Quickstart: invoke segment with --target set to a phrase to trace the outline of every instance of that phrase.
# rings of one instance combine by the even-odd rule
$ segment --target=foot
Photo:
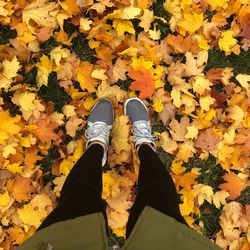
[[[130,119],[132,123],[132,132],[134,137],[134,141],[136,149],[139,150],[139,146],[142,144],[149,144],[155,152],[156,146],[154,142],[156,140],[156,136],[152,135],[152,131],[150,123],[150,120],[147,108],[146,107],[142,101],[138,98],[131,98],[126,100],[124,110],[124,114],[128,116],[129,116]]]
[[[92,109],[89,116],[87,124],[87,128],[85,132],[85,135],[87,139],[86,148],[88,148],[91,144],[96,143],[101,144],[104,148],[104,155],[102,161],[102,165],[103,167],[106,163],[107,159],[107,153],[109,142],[110,131],[111,131],[113,124],[114,116],[114,112],[112,103],[107,99],[103,99],[97,103]]]

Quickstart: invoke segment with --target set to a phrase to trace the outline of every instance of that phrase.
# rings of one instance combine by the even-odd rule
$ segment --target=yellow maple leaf
[[[17,73],[18,69],[19,71],[20,65],[20,64],[15,55],[11,61],[5,60],[2,62],[2,65],[3,69],[1,74],[8,79],[12,79],[12,78],[16,77]]]
[[[17,91],[16,91],[12,99],[13,103],[14,103],[22,108],[23,110],[28,112],[34,110],[36,107],[33,102],[34,102],[36,95],[34,93],[26,92],[21,93]]]
[[[115,19],[113,23],[113,27],[116,29],[117,33],[117,34],[119,37],[123,37],[125,32],[127,32],[131,34],[135,34],[135,32],[132,22],[127,20],[121,20]]]
[[[13,78],[17,76],[17,73],[20,67],[19,61],[18,61],[16,57],[12,57],[14,58],[10,61],[5,59],[2,63],[2,71],[0,74],[0,88],[4,88],[6,91],[10,86]]]
[[[85,99],[83,103],[83,107],[88,111],[90,111],[96,103],[97,101],[97,99],[94,99],[90,97],[89,97]]]
[[[20,163],[14,163],[12,164],[8,164],[6,168],[7,169],[14,174],[18,173],[22,174],[23,170],[23,166],[20,166]]]
[[[163,101],[157,98],[155,98],[153,102],[153,105],[152,106],[154,110],[158,113],[162,111],[164,107],[163,103],[161,102]]]
[[[7,5],[6,7],[7,3],[2,0],[0,2],[0,16],[7,17],[9,13],[7,9],[6,10]]]
[[[96,90],[96,94],[99,100],[105,98],[110,99],[117,98],[115,99],[119,102],[124,101],[127,97],[128,96],[127,92],[123,90],[118,86],[117,85],[111,86],[105,81],[103,81],[98,87],[97,92]]]
[[[187,12],[183,14],[183,18],[178,22],[178,26],[182,35],[185,35],[186,33],[187,32],[191,34],[193,34],[198,30],[199,30],[203,23],[203,13],[199,14],[195,13],[189,13]]]
[[[199,206],[201,206],[203,204],[205,200],[209,202],[210,204],[212,203],[213,195],[213,190],[211,186],[201,184],[197,184],[195,185],[194,185],[192,190],[194,191],[197,197],[197,201]]]
[[[218,10],[222,8],[225,9],[227,8],[229,0],[205,0],[203,1],[211,6],[211,10]]]
[[[91,74],[93,70],[93,65],[88,62],[81,62],[81,63],[78,70],[77,75],[77,79],[79,82],[82,89],[82,90],[86,90],[91,93],[96,92],[96,90],[94,86],[94,84],[96,81],[95,79],[91,77]]]
[[[52,62],[49,58],[48,56],[44,55],[40,58],[40,62],[36,63],[36,67],[38,68],[37,74],[37,78],[36,76],[38,86],[41,87],[43,85],[47,86],[48,82],[48,77],[49,75],[52,71]]]
[[[9,138],[9,136],[18,134],[20,132],[21,128],[17,123],[20,122],[21,118],[20,116],[12,117],[10,115],[9,110],[0,112],[0,143],[5,140]]]
[[[87,31],[91,29],[90,25],[94,22],[93,21],[87,18],[80,18],[80,27],[83,31]]]
[[[72,105],[64,105],[62,109],[64,115],[68,118],[74,116],[76,116],[75,107]]]
[[[179,0],[166,0],[163,5],[166,11],[172,14],[173,15],[175,15],[181,12],[181,10]]]
[[[160,144],[162,148],[163,148],[165,152],[172,154],[178,149],[178,143],[177,145],[176,141],[172,140],[169,135],[167,131],[163,131],[165,132],[161,133],[160,138]]]
[[[239,123],[243,121],[244,117],[245,114],[243,109],[237,105],[233,105],[235,106],[229,108],[228,111],[230,112],[228,116],[228,117],[232,119],[237,123]]]
[[[193,142],[191,141],[187,141],[183,143],[178,146],[178,150],[179,149],[176,155],[176,159],[183,160],[181,161],[188,162],[188,159],[194,156],[194,154],[196,151],[196,150],[193,145]]]
[[[92,5],[89,9],[93,9],[97,11],[98,14],[102,14],[106,9],[108,7],[113,7],[114,5],[113,1],[112,3],[111,0],[97,0],[97,2],[93,4]]]
[[[154,29],[150,29],[148,33],[151,39],[155,40],[159,40],[161,35],[161,33],[160,29],[157,30],[155,26]]]
[[[112,138],[111,142],[113,147],[114,147],[115,152],[118,154],[123,150],[128,151],[130,150],[130,146],[128,142],[128,138],[130,131],[129,124],[128,126],[129,121],[128,117],[123,115],[115,118],[115,119],[112,131]]]
[[[42,221],[47,215],[47,212],[43,209],[38,209],[30,203],[26,205],[25,205],[21,208],[17,210],[17,214],[19,218],[23,223],[27,225],[34,226],[37,228],[38,228]]]
[[[91,76],[93,78],[104,81],[105,80],[108,78],[106,74],[105,75],[106,70],[104,69],[96,69],[92,71]]]
[[[56,177],[53,181],[54,186],[55,184],[55,189],[54,187],[53,191],[56,195],[58,198],[60,195],[60,193],[66,179],[66,176],[62,175],[58,177]]]
[[[193,90],[197,93],[201,95],[203,95],[206,90],[210,90],[210,86],[214,85],[207,79],[204,76],[200,75],[195,77],[193,83],[192,81]]]
[[[0,209],[6,206],[7,206],[11,199],[9,194],[8,191],[3,192],[5,193],[0,194]]]
[[[200,97],[199,102],[202,110],[205,111],[209,111],[210,109],[210,107],[213,103],[214,105],[215,99],[208,95],[204,97]]]
[[[111,175],[109,174],[111,173],[106,172],[104,173],[103,174],[102,178],[103,182],[103,186],[102,197],[104,199],[110,198],[109,197],[111,194],[111,190],[112,186],[116,183],[115,179],[113,179]]]
[[[215,193],[213,198],[213,202],[216,208],[218,209],[222,206],[220,205],[225,205],[227,203],[226,198],[227,198],[231,195],[227,192],[228,191],[223,190],[219,191]]]
[[[197,130],[196,126],[192,125],[191,126],[187,126],[186,129],[187,129],[187,133],[185,134],[185,138],[188,139],[193,139],[197,138],[198,132],[198,128]]]
[[[153,62],[148,60],[145,60],[143,56],[138,57],[140,58],[134,57],[132,57],[132,61],[131,65],[133,69],[138,70],[142,68],[149,70],[152,68],[153,64]]]
[[[28,27],[32,30],[32,28],[30,25],[30,20],[32,20],[38,24],[43,27],[47,27],[54,28],[57,26],[57,23],[55,15],[59,8],[58,7],[58,3],[52,2],[47,2],[47,0],[34,0],[36,1],[32,1],[29,5],[28,4],[22,12],[22,16],[23,22],[27,23]]]
[[[70,15],[75,15],[79,13],[80,12],[80,8],[77,4],[75,0],[65,0],[63,1],[59,1],[59,3],[66,12]]]
[[[201,129],[210,127],[212,123],[211,124],[211,120],[215,117],[216,117],[216,113],[215,109],[211,109],[207,112],[202,111],[204,110],[198,109],[197,112],[198,120],[197,118],[198,124],[198,128]]]
[[[173,162],[172,160],[171,170],[174,174],[179,175],[185,172],[186,170],[186,168],[182,166],[183,162],[183,161],[174,160]]]
[[[74,162],[69,159],[64,159],[60,164],[60,174],[62,174],[66,176],[68,176],[68,175],[70,171],[73,167],[74,166]]]
[[[135,7],[131,6],[127,6],[129,7],[120,8],[120,18],[123,19],[127,19],[127,20],[136,18],[139,14],[140,16],[141,10],[142,9]]]
[[[221,38],[219,39],[218,44],[220,49],[226,52],[231,52],[232,47],[236,45],[237,43],[237,39],[234,38],[233,35],[234,34],[233,31],[229,30],[225,31],[224,30],[221,34]]]
[[[189,190],[183,189],[180,192],[179,190],[179,194],[182,194],[181,197],[180,197],[183,203],[182,203],[179,205],[182,216],[184,216],[188,215],[194,211],[195,194],[193,190]]]
[[[236,76],[236,80],[240,83],[241,86],[247,90],[249,90],[250,88],[250,75],[248,74],[239,74]]]
[[[52,61],[53,59],[55,63],[57,66],[60,66],[60,63],[62,59],[69,57],[70,53],[68,49],[64,48],[60,48],[62,47],[60,45],[59,47],[53,48],[50,53],[50,57]]]
[[[144,9],[143,12],[143,16],[140,17],[141,22],[140,22],[139,26],[143,28],[145,32],[148,32],[150,28],[151,23],[153,22],[154,18],[153,12],[147,9]]]

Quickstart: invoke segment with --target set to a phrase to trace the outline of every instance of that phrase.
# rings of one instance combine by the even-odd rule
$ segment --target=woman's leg
[[[100,144],[93,143],[87,150],[84,154],[79,160],[73,168],[69,174],[63,186],[57,207],[53,210],[43,222],[38,229],[39,230],[57,222],[66,220],[98,212],[102,212],[104,216],[106,223],[106,229],[107,227],[107,221],[106,214],[103,202],[101,198],[102,192],[102,161],[104,149]]]
[[[138,181],[138,193],[134,204],[131,209],[127,225],[126,236],[128,238],[138,218],[145,206],[149,206],[167,215],[176,219],[177,221],[187,225],[184,219],[181,215],[179,208],[179,200],[174,183],[170,175],[164,166],[162,162],[158,156],[150,146],[146,144],[142,144],[139,149],[138,153],[140,161],[140,167]]]

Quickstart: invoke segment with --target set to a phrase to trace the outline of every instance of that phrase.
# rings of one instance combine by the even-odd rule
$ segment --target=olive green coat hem
[[[195,231],[178,222],[174,219],[148,206],[145,207],[140,216],[128,239],[122,249],[127,250],[155,250],[159,249],[194,250],[220,250],[220,248],[205,237],[199,234]],[[103,250],[113,249],[108,244],[108,239],[106,235],[105,222],[102,213],[96,213],[80,217],[74,219],[56,223],[39,231],[21,245],[17,250],[68,250],[72,249]]]

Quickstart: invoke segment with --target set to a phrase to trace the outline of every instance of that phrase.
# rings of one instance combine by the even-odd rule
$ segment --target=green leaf
[[[73,40],[72,38],[72,45],[73,46],[69,47],[72,52],[75,52],[82,62],[83,61],[87,61],[93,64],[95,64],[96,60],[95,54],[95,50],[90,48],[88,44],[88,40],[86,39],[86,35],[82,34],[83,33],[78,33],[77,38],[76,36]]]
[[[194,157],[189,159],[187,163],[184,163],[184,167],[189,171],[191,171],[191,169],[195,167],[200,169],[200,174],[197,180],[200,183],[211,186],[213,188],[214,192],[221,190],[218,188],[220,184],[224,182],[222,178],[221,178],[226,172],[226,171],[222,169],[221,165],[216,163],[216,159],[214,156],[210,155],[209,156],[207,160],[201,160],[201,159],[197,157],[197,158]]]
[[[246,51],[248,52],[243,51],[238,55],[232,54],[228,56],[225,56],[224,52],[213,49],[212,48],[209,52],[208,62],[205,68],[205,72],[212,68],[222,68],[229,67],[233,68],[234,73],[237,74],[249,74],[250,70],[250,50]]]
[[[59,85],[57,80],[57,76],[55,72],[53,72],[49,75],[48,80],[48,86],[43,85],[38,92],[38,94],[43,100],[47,102],[50,101],[55,104],[55,110],[59,112],[60,112],[63,106],[72,100],[71,96],[61,87]]]
[[[40,165],[40,167],[43,172],[43,179],[45,183],[45,185],[50,181],[54,179],[54,177],[52,174],[52,166],[55,160],[59,159],[60,158],[60,154],[58,150],[57,146],[52,146],[54,147],[50,148],[47,155],[40,155],[44,158],[36,163],[39,165]]]
[[[17,34],[16,30],[12,29],[10,26],[6,25],[4,25],[0,23],[0,45],[3,45],[8,43],[10,39],[12,39],[16,38]]]
[[[56,38],[50,37],[49,39],[40,44],[40,49],[41,47],[40,54],[43,55],[43,54],[48,55],[51,51],[52,49],[60,45],[61,44],[54,39]]]
[[[222,208],[218,209],[213,205],[212,205],[206,201],[200,206],[201,215],[199,219],[196,222],[198,225],[198,221],[203,221],[204,225],[204,226],[203,230],[201,227],[203,234],[209,238],[215,239],[216,234],[221,228],[221,227],[219,223],[219,218],[221,214]]]
[[[169,14],[165,9],[163,5],[163,3],[166,1],[162,0],[158,0],[154,3],[153,4],[153,9],[154,15],[162,18],[166,20],[169,20],[170,19],[170,15]]]

